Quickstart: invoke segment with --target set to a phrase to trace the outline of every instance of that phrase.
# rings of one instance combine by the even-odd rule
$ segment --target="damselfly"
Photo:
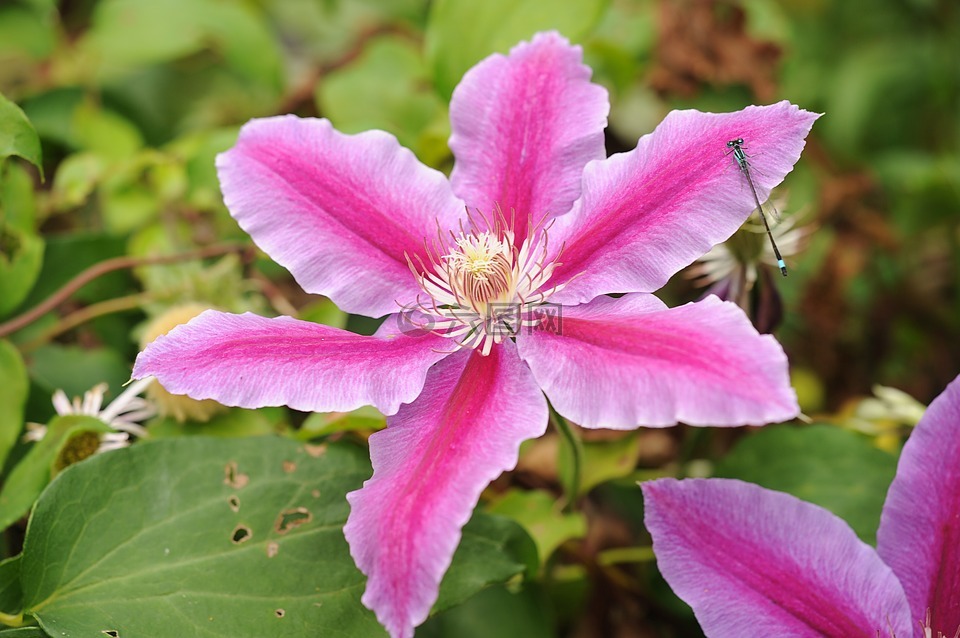
[[[731,149],[728,153],[732,153],[740,171],[746,179],[754,198],[757,210],[762,221],[769,239],[781,273],[783,276],[787,276],[787,270],[786,265],[776,244],[753,181],[750,170],[750,165],[742,146],[745,142],[741,137],[727,142],[727,147]]]

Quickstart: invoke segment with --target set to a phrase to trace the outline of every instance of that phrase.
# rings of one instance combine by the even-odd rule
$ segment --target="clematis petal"
[[[749,107],[736,113],[716,114],[688,110],[671,112],[652,134],[642,137],[634,150],[588,165],[584,171],[582,196],[569,214],[559,218],[550,232],[551,242],[558,247],[565,244],[561,262],[550,284],[569,283],[551,299],[565,303],[584,302],[604,293],[656,291],[675,273],[737,230],[755,207],[753,196],[726,144],[730,139],[743,138],[745,151],[750,155],[751,174],[763,203],[772,188],[780,183],[798,159],[816,115],[783,101],[768,107]]]
[[[482,490],[499,474],[516,466],[520,442],[543,434],[548,419],[546,401],[509,340],[484,357],[474,351],[461,351],[435,366],[429,374],[423,395],[389,419],[387,429],[372,435],[370,445],[374,474],[360,490],[347,494],[352,509],[344,531],[356,564],[368,577],[363,603],[374,611],[393,638],[409,638],[426,617],[437,596],[439,584],[459,543],[462,526],[467,522]]]
[[[896,476],[889,489],[878,532],[878,552],[900,579],[906,592],[916,619],[925,620],[928,608],[931,613],[931,628],[951,637],[960,626],[960,464],[960,376],[931,404],[906,443],[901,455]]]
[[[557,411],[582,426],[627,429],[638,426],[669,426],[681,421],[694,425],[726,426],[777,422],[795,417],[800,411],[790,384],[786,357],[777,341],[771,336],[759,335],[739,307],[713,297],[671,309],[651,294],[635,293],[616,299],[603,296],[581,306],[564,307],[556,330],[533,330],[518,339],[519,351]]]
[[[338,132],[325,120],[286,116],[254,120],[244,126],[235,147],[217,157],[217,167],[226,205],[241,226],[265,252],[291,272],[305,291],[326,295],[345,311],[378,317],[398,310],[398,305],[413,301],[420,289],[410,271],[404,254],[422,255],[425,238],[436,238],[439,226],[445,230],[457,226],[465,207],[453,194],[444,175],[419,163],[411,151],[401,147],[393,136],[379,130],[350,136]]]
[[[582,50],[555,32],[537,34],[532,41],[516,45],[507,56],[493,54],[467,72],[453,95],[450,108],[452,132],[450,147],[457,160],[451,176],[454,191],[472,207],[488,212],[499,204],[507,215],[512,208],[521,222],[517,224],[518,244],[526,236],[526,217],[540,218],[566,213],[580,194],[581,173],[588,161],[605,157],[604,134],[609,108],[606,89],[590,82],[591,70],[582,63]]]
[[[889,636],[906,637],[915,635],[904,591],[891,570],[880,559],[873,548],[859,540],[847,524],[829,511],[784,494],[732,479],[663,479],[643,484],[646,525],[651,534],[659,569],[676,594],[691,606],[706,635],[712,638],[741,638],[745,636],[788,636],[800,638],[839,638]]]
[[[448,355],[442,350],[449,349],[449,340],[432,335],[421,335],[417,338],[396,334],[389,338],[361,336],[343,330],[286,317],[266,318],[247,313],[239,315],[209,310],[151,343],[138,355],[133,372],[134,379],[153,375],[170,392],[200,399],[213,399],[226,405],[250,408],[285,405],[298,410],[319,412],[348,411],[364,405],[373,405],[386,414],[395,414],[401,403],[410,402],[420,394],[429,366]]]

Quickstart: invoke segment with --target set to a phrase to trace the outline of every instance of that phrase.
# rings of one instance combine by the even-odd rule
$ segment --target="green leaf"
[[[578,428],[558,415],[555,425],[559,436],[559,442],[557,460],[557,466],[559,478],[568,502],[573,503],[582,492],[580,485],[582,474],[582,462],[584,454],[584,445]]]
[[[316,96],[319,109],[341,130],[352,133],[373,129],[382,129],[396,135],[401,144],[415,151],[422,160],[431,165],[437,165],[450,154],[447,149],[438,157],[432,151],[439,145],[446,149],[445,139],[449,136],[446,107],[431,88],[430,75],[417,45],[404,38],[386,35],[370,42],[356,61],[331,74],[318,84]]]
[[[97,3],[93,18],[93,23],[83,44],[101,56],[101,64],[112,66],[138,66],[168,61],[196,52],[203,47],[203,33],[190,13],[188,4],[182,1],[178,2],[153,3],[140,0],[108,0]]]
[[[34,189],[34,182],[33,178],[25,167],[19,164],[11,164],[6,167],[4,171],[0,171],[0,224],[15,228],[27,233],[32,233],[36,230],[37,207],[37,195]]]
[[[20,555],[0,561],[0,613],[13,614],[19,614],[23,608],[23,601],[20,580]]]
[[[298,318],[303,320],[343,329],[346,326],[349,315],[338,308],[335,303],[326,297],[315,302],[310,303],[299,310]]]
[[[0,469],[5,461],[16,440],[23,428],[24,408],[26,402],[29,386],[26,369],[19,352],[9,341],[0,340],[0,407]]]
[[[462,605],[430,618],[416,633],[417,638],[488,638],[492,636],[499,638],[551,638],[558,635],[552,621],[548,603],[537,588],[525,588],[515,594],[502,587],[491,587],[479,593]]]
[[[74,87],[58,87],[23,100],[23,108],[40,137],[46,142],[50,142],[76,149],[78,145],[74,139],[74,133],[72,129],[73,113],[84,100],[85,96],[82,89]]]
[[[106,159],[122,159],[132,154],[143,146],[142,136],[135,126],[123,117],[90,101],[85,101],[78,105],[72,116],[72,127],[76,141],[82,148],[93,152]]]
[[[408,29],[412,32],[421,32],[428,0],[321,0],[317,2],[271,2],[265,4],[278,31],[284,34],[285,42],[289,50],[295,51],[306,59],[321,63],[331,63],[341,59],[344,53],[369,36],[372,25],[389,25]]]
[[[79,152],[67,156],[59,165],[54,176],[52,192],[54,197],[54,205],[57,210],[63,211],[78,207],[85,202],[94,190],[105,172],[106,164],[103,158],[93,152]]]
[[[643,61],[650,58],[659,40],[660,7],[650,3],[620,3],[612,3],[604,13],[585,44],[585,61],[593,71],[593,80],[611,89],[613,94],[612,106],[617,104],[623,93],[635,89],[649,88],[648,83],[635,81],[641,72]],[[654,123],[658,123],[662,116],[661,112]]]
[[[4,630],[0,632],[0,637],[5,638],[49,638],[49,635],[38,627],[32,626],[24,627]]]
[[[113,235],[125,235],[151,222],[159,215],[158,196],[148,189],[133,183],[113,190],[102,189],[101,211],[104,225]]]
[[[107,78],[123,74],[132,68],[169,61],[187,56],[208,48],[221,52],[228,64],[240,74],[274,88],[279,88],[281,80],[281,59],[276,43],[259,15],[244,3],[224,2],[213,0],[169,0],[159,3],[142,0],[105,0],[97,4],[92,27],[81,48],[100,62],[100,74]]]
[[[212,439],[197,437],[148,442],[93,457],[66,470],[42,493],[28,526],[22,561],[24,611],[35,616],[43,628],[54,635],[98,636],[108,630],[127,636],[182,635],[242,637],[339,635],[346,636],[385,636],[384,631],[359,601],[365,579],[353,564],[341,529],[349,510],[344,494],[359,487],[371,473],[365,452],[348,444],[305,447],[282,437]],[[524,531],[509,521],[479,514],[465,528],[463,540],[440,592],[447,605],[467,598],[491,581],[506,579],[523,570]]]
[[[582,513],[564,514],[556,498],[550,494],[537,490],[532,491],[510,490],[505,496],[491,505],[487,511],[511,518],[524,527],[536,544],[540,564],[545,564],[555,550],[568,540],[585,536],[587,529],[587,521]]]
[[[791,494],[806,501],[820,505],[846,520],[863,541],[874,543],[885,494],[896,472],[896,458],[872,446],[868,440],[856,434],[827,425],[813,425],[804,427],[768,426],[741,440],[729,455],[718,464],[715,476],[739,479]]]
[[[40,60],[48,56],[55,47],[56,39],[52,20],[47,20],[37,12],[14,4],[0,7],[0,55],[8,65],[12,57],[14,61],[22,63],[21,56],[31,59]]]
[[[332,628],[351,636],[384,635],[372,614],[358,603],[364,579],[352,564],[341,529],[349,509],[343,493],[358,487],[370,472],[362,451],[345,445],[308,450],[284,438],[267,438],[227,440],[197,438],[152,442],[97,456],[64,472],[39,501],[28,527],[23,556],[24,609],[35,616],[43,628],[56,634],[100,636],[103,631],[116,631],[121,636],[176,635],[231,636],[313,636]]]
[[[108,431],[106,425],[94,417],[69,415],[56,417],[49,423],[45,436],[35,444],[11,471],[0,491],[0,530],[4,529],[24,515],[31,507],[58,469],[61,454],[74,439],[90,432],[98,433]]]
[[[606,0],[575,0],[559,3],[548,0],[488,0],[482,3],[471,0],[439,0],[432,4],[426,34],[426,51],[432,67],[435,84],[443,96],[448,98],[465,72],[481,59],[494,52],[504,53],[522,40],[527,40],[536,32],[554,29],[573,41],[577,41],[589,33],[600,17],[606,5]]]
[[[95,101],[85,94],[74,89],[59,88],[46,92],[24,101],[24,111],[28,114],[40,137],[46,142],[52,142],[76,151],[90,151],[105,160],[124,158],[144,145],[143,136],[137,127],[125,117]]]
[[[171,417],[163,418],[149,423],[150,438],[156,439],[183,436],[204,436],[227,437],[259,436],[278,433],[287,427],[283,421],[286,414],[282,408],[267,407],[254,410],[232,408],[225,412],[215,415],[208,421],[203,423],[189,421],[182,424]]]
[[[201,12],[196,12],[197,0],[189,0],[189,8],[197,14],[200,21],[214,43],[214,48],[221,52],[229,66],[245,77],[259,81],[264,85],[279,91],[282,85],[282,59],[277,43],[277,39],[266,27],[266,22],[263,17],[242,3],[208,2],[199,4],[204,7]]]
[[[536,550],[532,541],[523,528],[506,518],[476,512],[463,530],[462,541],[455,554],[450,569],[441,583],[438,599],[431,613],[436,613],[462,603],[480,590],[493,583],[503,582],[525,571],[533,571],[536,567]]]
[[[42,175],[42,162],[40,142],[36,131],[20,107],[0,94],[0,162],[11,156],[18,156],[30,162],[40,170]]]
[[[365,406],[353,411],[344,413],[312,413],[305,420],[296,435],[302,440],[307,440],[329,435],[338,432],[342,432],[362,430],[379,430],[386,427],[386,417],[373,407]]]
[[[48,236],[44,250],[42,270],[36,284],[23,304],[30,307],[40,303],[85,269],[113,257],[123,256],[125,244],[124,239],[98,234],[77,232]],[[131,277],[129,273],[124,271],[114,271],[95,279],[84,286],[71,297],[84,302],[90,303],[127,294]]]
[[[81,396],[95,385],[104,381],[114,396],[119,393],[122,385],[130,379],[130,368],[128,362],[114,350],[106,348],[86,348],[53,344],[43,346],[32,352],[29,358],[28,367],[32,378],[51,395],[56,389],[62,389],[69,398]]]
[[[14,227],[0,224],[0,317],[7,315],[21,304],[30,292],[41,271],[45,242],[40,236],[32,232],[26,232]]]
[[[609,441],[584,441],[582,447],[582,461],[580,487],[581,494],[586,494],[594,487],[606,481],[624,477],[632,473],[636,466],[640,455],[641,447],[640,438],[636,432],[630,432]]]
[[[187,183],[187,199],[190,204],[202,210],[217,210],[223,208],[222,198],[214,160],[218,154],[227,150],[235,144],[238,136],[238,129],[234,127],[202,131],[190,134],[171,143],[167,149],[172,154],[184,159]]]

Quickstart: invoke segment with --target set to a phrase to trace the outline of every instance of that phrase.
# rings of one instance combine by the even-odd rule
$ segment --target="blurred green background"
[[[698,635],[689,613],[668,591],[643,551],[599,559],[605,550],[635,546],[643,536],[635,479],[702,461],[715,473],[777,483],[764,459],[791,451],[813,465],[782,470],[785,474],[830,482],[830,472],[850,456],[881,467],[875,480],[883,486],[904,430],[850,426],[852,416],[875,384],[895,386],[927,404],[960,370],[960,6],[953,0],[748,0],[738,1],[542,0],[165,0],[1,0],[0,5],[0,93],[19,106],[42,140],[42,172],[25,160],[5,162],[0,178],[0,322],[10,322],[51,296],[80,271],[110,258],[129,260],[8,333],[27,363],[30,385],[25,420],[45,423],[53,413],[49,395],[59,387],[73,397],[106,380],[115,396],[126,379],[147,322],[186,302],[238,311],[286,314],[369,332],[370,323],[341,315],[328,301],[303,294],[286,272],[255,251],[222,205],[212,158],[230,146],[246,119],[286,113],[327,117],[343,132],[387,129],[429,165],[450,171],[448,97],[464,71],[494,50],[502,52],[541,29],[557,29],[582,47],[595,79],[611,92],[609,152],[628,150],[675,107],[725,112],[784,99],[825,115],[815,125],[802,158],[776,196],[781,213],[809,233],[786,278],[761,276],[745,306],[756,316],[773,295],[782,299],[783,321],[774,331],[788,353],[802,407],[814,420],[859,431],[856,451],[846,439],[815,445],[775,437],[722,460],[736,435],[685,430],[593,441],[593,492],[578,518],[556,540],[533,536],[552,551],[574,537],[545,572],[520,594],[488,589],[458,616],[423,629],[422,635],[457,635],[492,609],[509,616],[530,635],[647,637]],[[345,426],[277,412],[236,427],[238,434],[304,427],[315,436],[370,426],[367,422]],[[562,479],[530,462],[515,483],[548,492]],[[662,293],[671,306],[697,298],[703,291],[681,274]],[[870,496],[868,522],[853,527],[869,540],[883,489]],[[493,507],[522,520],[537,506],[500,501]],[[160,255],[187,255],[156,266],[150,260]],[[887,460],[870,461],[879,446]]]

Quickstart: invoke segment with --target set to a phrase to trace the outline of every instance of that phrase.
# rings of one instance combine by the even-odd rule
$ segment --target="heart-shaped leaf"
[[[305,446],[281,437],[222,439],[194,437],[149,442],[96,456],[67,469],[53,481],[38,502],[28,526],[21,567],[24,612],[33,615],[49,634],[59,636],[145,636],[162,634],[261,638],[265,636],[385,636],[385,632],[360,601],[365,579],[354,565],[341,529],[349,512],[345,492],[358,488],[371,472],[365,452],[348,444]],[[492,582],[501,582],[524,570],[523,562],[510,557],[518,537],[531,542],[519,527],[507,520],[480,516],[469,524],[440,596],[445,605],[460,602]]]

